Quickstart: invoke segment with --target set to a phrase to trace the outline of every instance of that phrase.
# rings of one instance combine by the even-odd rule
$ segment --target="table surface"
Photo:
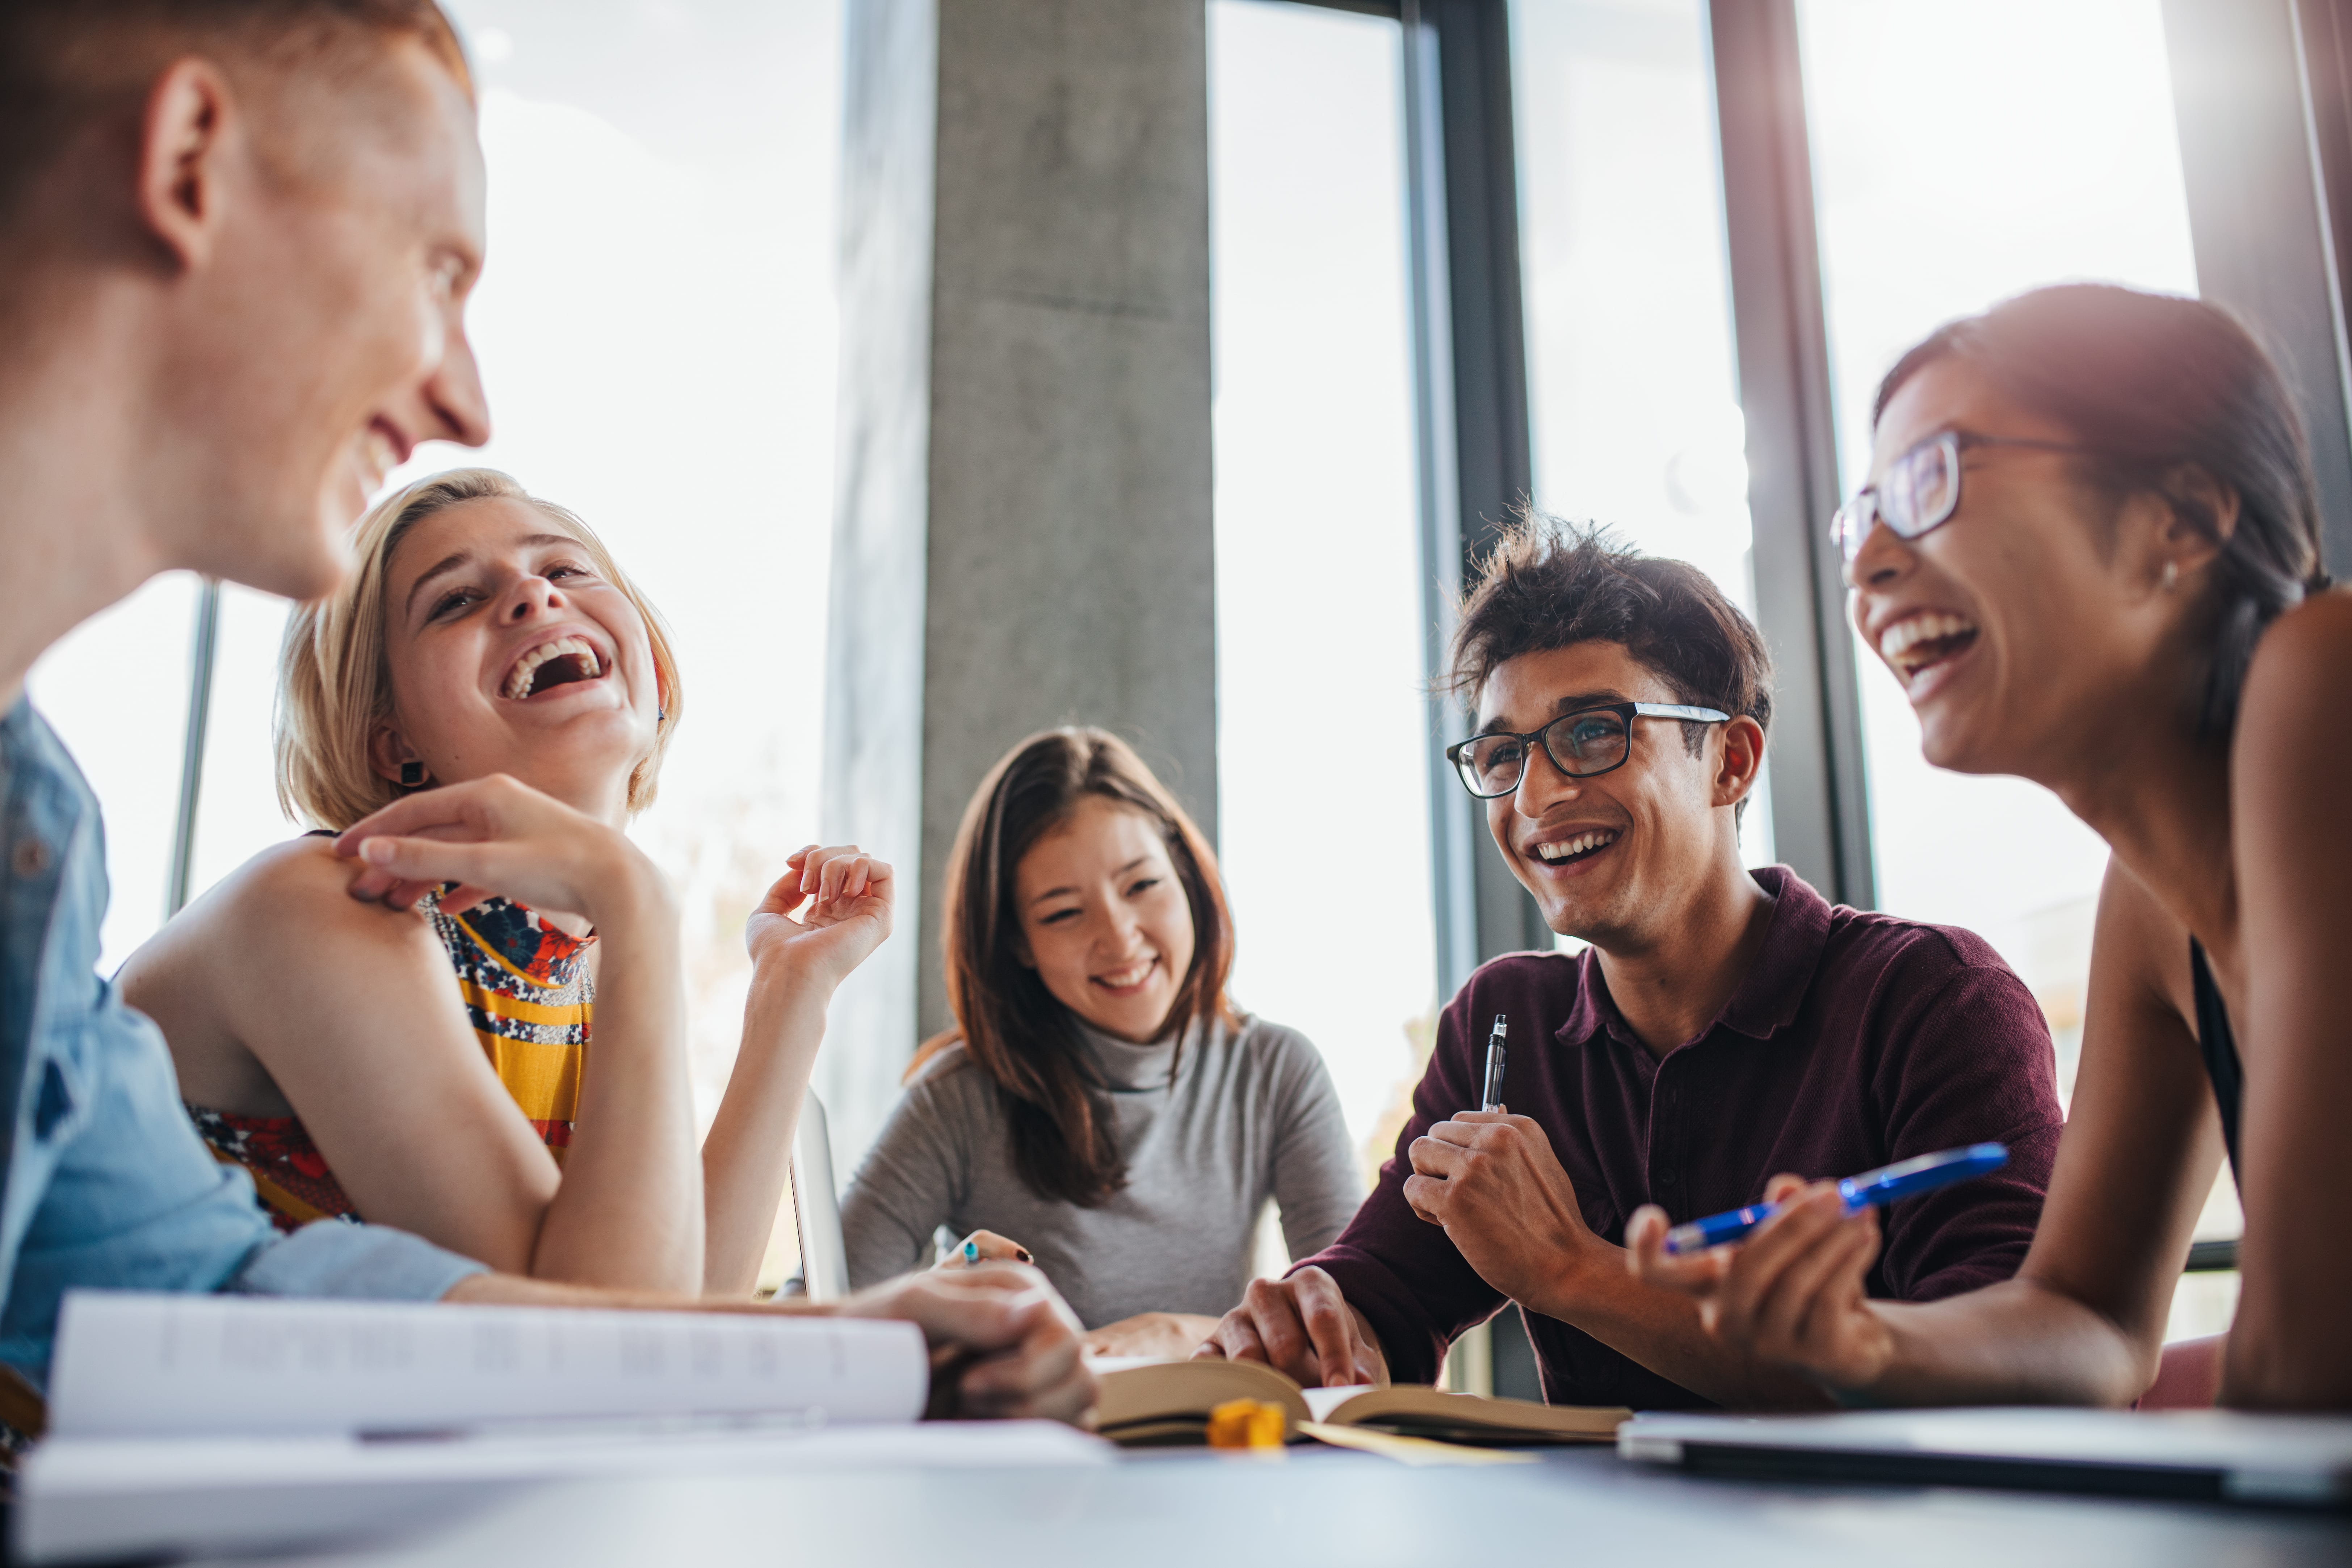
[[[1805,1565],[1966,1564],[1966,1568],[2025,1568],[2042,1563],[2230,1564],[2231,1568],[2352,1563],[2352,1516],[1964,1489],[1763,1484],[1703,1479],[1619,1460],[1611,1449],[1555,1450],[1535,1465],[1414,1469],[1365,1455],[1314,1449],[1265,1458],[1187,1453],[1130,1456],[1109,1467],[1004,1470],[884,1468],[778,1476],[556,1483],[530,1489],[461,1517],[424,1522],[412,1537],[351,1552],[268,1561],[278,1568],[444,1568],[457,1564],[856,1564],[1191,1565],[1517,1563]]]

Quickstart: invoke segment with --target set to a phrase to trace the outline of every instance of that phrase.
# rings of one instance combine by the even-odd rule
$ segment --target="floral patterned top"
[[[593,984],[585,959],[595,936],[576,939],[547,923],[525,906],[493,898],[461,913],[445,912],[434,893],[421,906],[444,944],[478,1038],[498,1076],[560,1163],[572,1138],[593,1011]],[[298,1117],[248,1117],[190,1105],[196,1127],[216,1159],[246,1169],[276,1226],[286,1232],[322,1217],[358,1222],[361,1217]]]

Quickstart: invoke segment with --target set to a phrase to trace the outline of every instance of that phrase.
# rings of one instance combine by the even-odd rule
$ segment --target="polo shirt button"
[[[27,879],[37,877],[47,869],[50,859],[48,846],[38,837],[28,835],[17,840],[13,847],[10,858],[12,869],[16,876]]]
[[[1672,1169],[1661,1173],[1658,1178],[1659,1185],[1670,1188],[1677,1184],[1676,1173]]]

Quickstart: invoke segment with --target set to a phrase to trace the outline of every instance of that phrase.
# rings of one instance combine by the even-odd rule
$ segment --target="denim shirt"
[[[323,1221],[280,1239],[257,1201],[246,1173],[214,1161],[182,1109],[174,1068],[160,1031],[95,973],[107,897],[101,815],[87,784],[48,724],[22,699],[0,721],[0,1358],[43,1384],[63,1292],[78,1287],[433,1300],[482,1266],[388,1228]]]

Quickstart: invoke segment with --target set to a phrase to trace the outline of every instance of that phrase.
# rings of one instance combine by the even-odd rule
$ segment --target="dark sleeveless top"
[[[2242,1095],[2242,1071],[2231,1022],[2200,944],[2192,936],[2190,945],[2193,993],[2200,1048],[2214,1091],[2233,1178],[2238,1174],[2240,1112]]]

